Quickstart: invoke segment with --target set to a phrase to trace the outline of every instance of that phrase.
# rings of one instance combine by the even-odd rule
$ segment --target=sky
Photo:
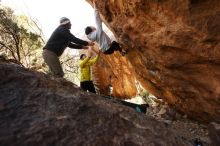
[[[42,28],[45,38],[48,39],[55,28],[59,25],[59,21],[61,17],[66,17],[70,19],[72,24],[71,32],[78,37],[82,37],[83,36],[78,34],[84,34],[84,30],[86,26],[95,26],[94,16],[93,9],[85,0],[0,0],[1,4],[4,5],[11,7],[15,12],[17,14],[24,14],[29,16],[33,19],[37,21],[40,27]]]

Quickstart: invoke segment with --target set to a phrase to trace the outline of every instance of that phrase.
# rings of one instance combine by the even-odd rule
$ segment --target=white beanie
[[[64,25],[70,23],[70,20],[68,18],[64,17],[63,16],[60,20],[60,25]]]

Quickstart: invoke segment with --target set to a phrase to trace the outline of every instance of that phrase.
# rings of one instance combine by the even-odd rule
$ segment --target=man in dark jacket
[[[45,46],[42,54],[44,60],[49,67],[50,70],[54,76],[59,77],[63,77],[64,75],[64,73],[62,67],[60,63],[59,58],[62,54],[64,51],[66,47],[68,47],[76,49],[88,49],[88,46],[91,46],[95,43],[85,41],[78,38],[73,35],[70,31],[71,27],[71,23],[69,19],[65,17],[62,17],[60,20],[60,24],[55,30],[52,34]]]

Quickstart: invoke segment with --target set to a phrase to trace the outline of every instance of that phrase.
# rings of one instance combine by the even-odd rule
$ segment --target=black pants
[[[106,51],[105,50],[104,54],[111,54],[115,51],[120,51],[121,53],[122,49],[119,44],[119,43],[115,41],[114,40],[111,44],[110,48]]]
[[[83,81],[85,82],[80,82],[80,87],[85,91],[87,91],[88,89],[89,92],[96,93],[94,85],[92,81]]]

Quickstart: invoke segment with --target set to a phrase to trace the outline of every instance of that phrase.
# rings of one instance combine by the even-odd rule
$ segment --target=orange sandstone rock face
[[[100,85],[105,86],[106,78],[109,74],[113,74],[116,83],[113,86],[117,95],[122,97],[125,95],[131,96],[135,94],[136,90],[134,85],[136,80],[140,81],[143,86],[150,92],[156,96],[165,100],[171,105],[175,106],[178,110],[194,118],[204,121],[216,121],[220,122],[220,35],[220,1],[216,0],[181,0],[177,1],[169,0],[122,0],[118,1],[114,0],[102,1],[104,0],[96,0],[98,8],[106,25],[111,29],[117,39],[129,49],[129,53],[122,59],[116,54],[109,56],[103,56],[108,62],[103,69],[99,63],[100,70],[99,74],[100,80]]]
[[[95,78],[94,76],[95,83],[98,87],[101,93],[105,94],[109,94],[109,85],[111,84],[113,88],[113,96],[121,98],[128,98],[136,95],[137,90],[136,92],[135,79],[134,72],[132,71],[132,67],[128,60],[124,57],[122,57],[118,52],[112,55],[102,55],[97,64],[93,69]]]

